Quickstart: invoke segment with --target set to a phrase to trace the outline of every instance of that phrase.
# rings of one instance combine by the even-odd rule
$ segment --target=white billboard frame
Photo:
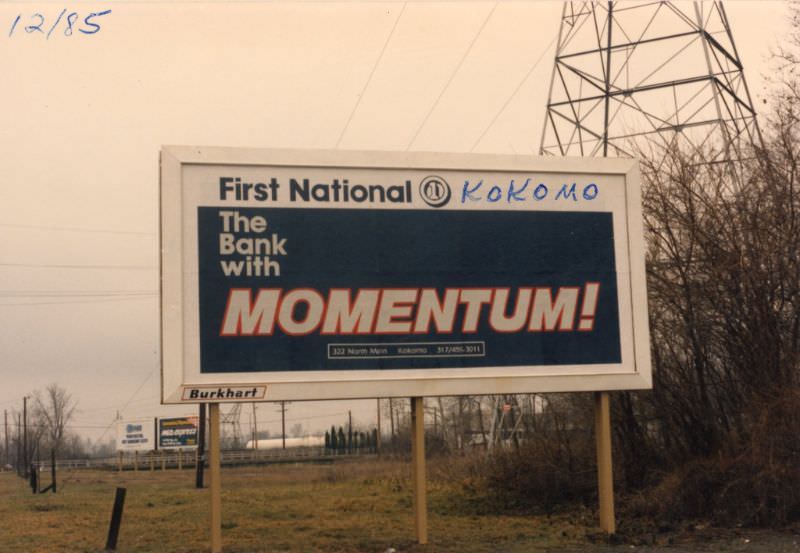
[[[414,397],[645,389],[652,388],[640,181],[637,159],[544,158],[479,154],[412,153],[367,151],[249,149],[210,147],[166,146],[161,150],[160,187],[161,258],[160,269],[162,403],[181,403]],[[528,367],[489,367],[449,369],[336,370],[200,374],[199,364],[186,360],[195,359],[200,337],[192,337],[185,324],[193,301],[184,286],[187,249],[191,237],[184,237],[184,175],[193,171],[213,170],[217,167],[259,169],[335,170],[406,171],[441,173],[464,171],[502,174],[570,175],[617,183],[625,189],[616,191],[620,199],[615,224],[615,247],[617,255],[620,336],[623,343],[622,362],[614,365],[567,365]],[[189,272],[197,273],[197,258]],[[194,391],[205,390],[205,396]]]

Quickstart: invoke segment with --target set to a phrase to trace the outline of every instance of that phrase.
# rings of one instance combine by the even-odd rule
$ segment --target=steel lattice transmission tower
[[[230,447],[234,449],[240,449],[242,446],[241,427],[240,423],[241,411],[241,403],[235,403],[227,414],[223,414],[221,422],[223,433],[226,437],[230,439]],[[228,427],[230,427],[230,432],[227,432]]]
[[[722,1],[704,2],[568,2],[564,5],[540,150],[540,154],[566,156],[633,156],[638,149],[653,151],[675,149],[703,155],[713,163],[734,163],[742,158],[748,144],[762,144],[756,116]]]

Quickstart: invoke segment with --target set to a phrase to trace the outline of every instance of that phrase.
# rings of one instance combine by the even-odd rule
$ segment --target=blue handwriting
[[[564,183],[559,186],[550,186],[541,182],[535,184],[531,178],[527,178],[523,182],[512,178],[508,184],[484,185],[483,179],[473,183],[469,179],[465,180],[461,193],[461,203],[485,201],[491,203],[496,203],[502,201],[509,203],[529,201],[541,201],[552,196],[556,201],[570,201],[574,202],[595,200],[599,194],[599,187],[594,182],[579,186],[576,182]]]
[[[54,34],[69,37],[74,35],[76,31],[83,35],[95,35],[101,30],[101,17],[113,13],[111,9],[82,15],[74,11],[69,12],[65,7],[56,17],[47,17],[39,12],[28,14],[19,13],[12,22],[8,33],[8,37],[18,36],[23,34],[44,36],[47,41]]]

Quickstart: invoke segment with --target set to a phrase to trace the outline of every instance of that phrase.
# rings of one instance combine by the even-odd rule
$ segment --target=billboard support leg
[[[595,397],[595,430],[597,450],[598,489],[599,501],[600,529],[607,534],[615,534],[615,524],[612,455],[611,442],[610,401],[608,392],[596,392]]]
[[[211,536],[211,553],[222,553],[221,526],[221,497],[220,464],[220,426],[219,403],[211,403],[209,406],[209,458],[210,480],[211,516],[210,524]]]
[[[206,404],[203,403],[199,404],[198,433],[198,448],[195,450],[196,488],[200,489],[204,487],[204,477],[206,442],[205,438],[206,422]]]
[[[415,530],[418,544],[428,544],[427,517],[426,484],[426,469],[424,435],[424,422],[423,397],[411,397],[411,410],[412,422],[411,426],[413,495],[414,499]]]

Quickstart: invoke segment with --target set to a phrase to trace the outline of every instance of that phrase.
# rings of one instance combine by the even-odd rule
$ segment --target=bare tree
[[[55,383],[48,385],[44,392],[36,391],[33,395],[35,403],[35,415],[41,426],[50,448],[57,452],[64,443],[67,427],[75,412],[77,404],[65,389]]]

